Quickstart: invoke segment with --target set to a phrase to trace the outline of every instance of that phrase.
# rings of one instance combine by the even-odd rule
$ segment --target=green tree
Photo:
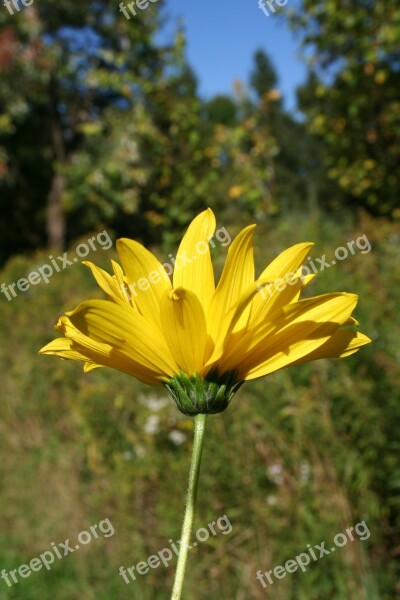
[[[400,8],[396,0],[384,2],[323,0],[303,0],[302,5],[293,18],[293,24],[302,35],[302,43],[311,59],[312,73],[306,89],[302,94],[302,108],[306,113],[308,129],[326,142],[329,176],[351,195],[354,203],[365,207],[374,213],[394,216],[398,215],[398,195],[400,183],[397,167],[400,159],[400,124],[399,63]]]
[[[234,125],[237,120],[237,115],[238,109],[236,103],[230,96],[222,95],[217,95],[207,102],[205,108],[205,116],[208,121],[213,124]]]
[[[318,207],[327,208],[332,206],[330,200],[331,196],[343,197],[336,189],[332,190],[332,184],[328,180],[324,158],[324,143],[308,133],[304,123],[300,121],[284,108],[281,94],[279,90],[279,79],[272,62],[263,50],[258,50],[255,54],[253,68],[250,74],[250,86],[256,93],[256,101],[251,108],[255,115],[259,128],[270,131],[275,147],[273,157],[270,167],[271,175],[269,186],[272,200],[272,212],[290,211],[295,208],[312,211]]]
[[[154,87],[153,83],[163,79],[172,59],[171,48],[158,47],[153,40],[159,21],[154,6],[141,14],[136,28],[108,2],[87,0],[74,7],[67,1],[44,0],[12,16],[2,10],[0,17],[1,82],[0,87],[0,190],[5,218],[2,241],[11,243],[11,232],[20,231],[20,240],[13,247],[18,250],[44,243],[46,234],[48,246],[62,248],[66,236],[76,235],[95,223],[108,222],[119,211],[130,215],[135,204],[134,188],[146,177],[146,166],[132,157],[132,151],[123,153],[126,136],[118,143],[115,127],[119,124],[123,131],[126,123],[115,115],[144,114],[147,98]],[[103,157],[103,169],[100,177],[95,173],[93,158]],[[107,156],[106,143],[114,136],[114,155]],[[92,155],[88,150],[96,144],[100,145]],[[115,196],[109,191],[118,182]],[[133,134],[130,143],[136,144]],[[73,186],[79,179],[81,186]]]
[[[271,60],[267,54],[261,49],[260,49],[255,52],[253,59],[254,63],[253,69],[250,74],[250,86],[256,93],[260,100],[264,94],[276,88],[278,83],[278,76]]]

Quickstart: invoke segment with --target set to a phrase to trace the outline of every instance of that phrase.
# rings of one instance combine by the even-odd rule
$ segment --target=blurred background
[[[349,290],[360,295],[356,316],[373,343],[345,361],[321,361],[284,370],[243,387],[225,413],[210,418],[195,527],[202,527],[226,513],[233,526],[232,534],[213,537],[190,552],[185,597],[189,600],[217,598],[299,600],[368,600],[400,598],[399,326],[400,155],[400,7],[396,1],[290,0],[267,17],[254,0],[190,3],[179,0],[153,2],[127,19],[116,2],[35,0],[27,9],[17,0],[0,7],[0,284],[10,285],[64,252],[106,229],[113,240],[123,235],[143,242],[166,263],[192,217],[209,205],[232,237],[246,224],[256,222],[256,259],[259,270],[289,244],[314,240],[314,257],[334,258],[334,250],[365,234],[372,246],[371,253],[358,252],[320,274],[308,293]],[[10,299],[0,293],[1,368],[0,459],[0,568],[9,571],[98,522],[109,517],[116,534],[100,539],[10,587],[0,579],[0,600],[56,600],[169,599],[175,567],[156,569],[127,585],[118,574],[119,567],[135,565],[179,538],[191,446],[192,421],[177,411],[163,391],[150,389],[122,374],[103,369],[84,375],[79,364],[36,355],[39,348],[53,338],[56,318],[86,298],[103,297],[86,268],[77,263]],[[372,536],[366,541],[357,540],[314,564],[306,573],[295,572],[264,590],[254,576],[259,569],[266,571],[365,519]],[[87,257],[108,270],[115,251],[98,247]],[[218,271],[227,250],[217,246],[213,252]]]

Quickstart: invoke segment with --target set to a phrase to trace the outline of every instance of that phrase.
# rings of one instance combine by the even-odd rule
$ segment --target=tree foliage
[[[67,1],[44,0],[14,15],[0,12],[0,201],[4,218],[0,225],[0,261],[12,254],[45,245],[57,248],[92,229],[106,226],[119,235],[134,236],[147,242],[170,241],[195,213],[208,205],[232,218],[239,211],[259,220],[293,210],[333,209],[346,203],[362,204],[377,212],[394,213],[398,180],[394,167],[398,150],[397,55],[393,38],[398,12],[374,7],[369,24],[365,6],[359,3],[350,15],[348,7],[340,10],[335,2],[328,3],[329,19],[316,0],[304,2],[305,14],[296,23],[304,32],[304,44],[311,44],[317,54],[308,84],[299,93],[300,104],[307,116],[307,126],[285,110],[273,62],[261,48],[255,54],[248,82],[237,82],[233,96],[220,95],[203,101],[198,94],[196,77],[186,60],[185,36],[178,26],[169,44],[160,42],[164,18],[162,2],[153,5],[129,22],[109,2],[86,0],[73,9]],[[388,27],[373,28],[373,22],[388,17]],[[374,31],[377,41],[367,46]]]
[[[0,119],[0,180],[3,202],[8,204],[12,197],[14,209],[12,228],[21,230],[25,242],[30,241],[32,246],[43,242],[46,229],[49,246],[62,247],[67,232],[69,236],[79,234],[94,223],[109,222],[115,214],[132,214],[137,201],[137,189],[147,177],[147,166],[134,151],[136,130],[145,127],[137,118],[135,132],[129,125],[133,115],[142,115],[145,123],[148,98],[166,77],[166,71],[174,62],[174,48],[155,46],[152,36],[158,27],[158,19],[153,9],[145,12],[139,27],[133,27],[107,2],[87,1],[72,9],[70,3],[45,0],[16,15],[1,14],[0,47],[6,50],[1,52]],[[4,230],[5,239],[10,228],[9,221]]]
[[[374,213],[397,216],[399,185],[398,165],[400,160],[400,104],[399,95],[400,73],[400,54],[398,41],[400,37],[400,6],[396,0],[382,2],[335,0],[304,0],[292,21],[302,35],[302,42],[311,58],[311,73],[308,83],[300,92],[300,104],[306,115],[310,131],[324,140],[327,146],[327,165],[330,177],[338,182],[345,191],[352,195],[354,203],[365,207]]]

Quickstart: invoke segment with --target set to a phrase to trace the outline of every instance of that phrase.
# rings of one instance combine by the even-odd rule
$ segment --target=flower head
[[[326,294],[300,300],[301,291],[315,276],[302,274],[302,265],[313,243],[299,243],[285,250],[256,278],[254,269],[253,248],[254,225],[244,228],[231,244],[219,282],[215,285],[209,242],[215,232],[215,217],[210,208],[193,219],[180,244],[171,281],[165,268],[152,253],[135,241],[123,238],[117,241],[117,249],[122,267],[112,260],[113,276],[89,262],[85,263],[109,298],[85,301],[59,319],[56,328],[64,337],[55,339],[39,351],[43,354],[52,354],[63,358],[83,361],[85,372],[101,366],[113,367],[151,385],[166,385],[181,411],[187,414],[220,412],[225,409],[233,395],[244,381],[260,377],[287,366],[321,358],[350,356],[371,339],[346,327],[358,324],[351,316],[358,299],[355,294],[342,292]]]

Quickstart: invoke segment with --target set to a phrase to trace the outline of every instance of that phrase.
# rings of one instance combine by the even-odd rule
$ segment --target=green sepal
[[[228,406],[232,398],[243,382],[237,379],[236,372],[232,370],[221,375],[214,369],[204,379],[198,374],[188,376],[182,372],[173,376],[171,379],[164,383],[165,386],[172,396],[179,410],[186,415],[194,416],[198,414],[215,414],[224,411]]]

